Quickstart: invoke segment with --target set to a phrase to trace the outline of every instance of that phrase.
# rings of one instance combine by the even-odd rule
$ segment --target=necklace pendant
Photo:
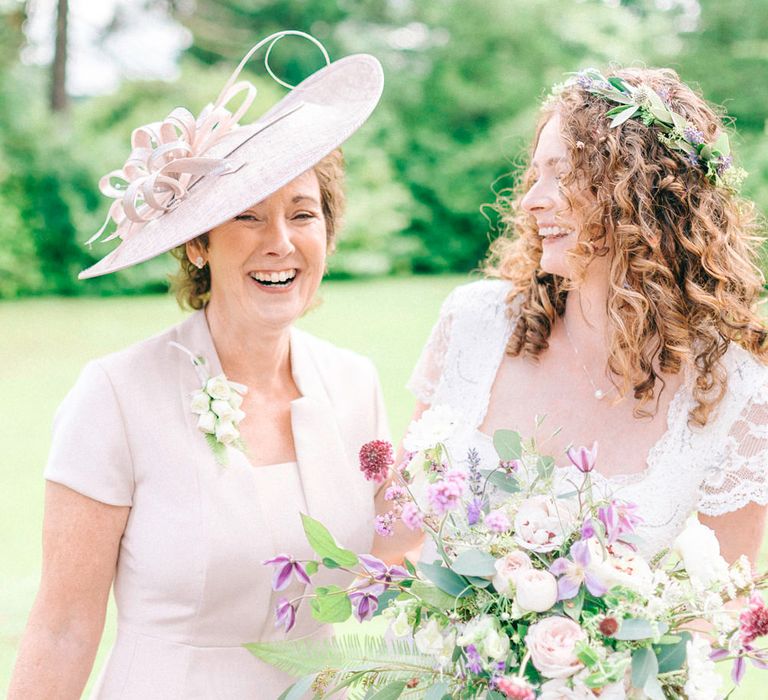
[[[602,390],[598,389],[596,389],[594,393],[594,397],[598,400],[602,400],[605,396],[605,394]]]

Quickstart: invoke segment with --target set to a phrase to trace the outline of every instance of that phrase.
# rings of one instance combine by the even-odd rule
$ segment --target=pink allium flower
[[[496,679],[496,688],[508,698],[515,700],[535,700],[535,692],[533,688],[526,679],[513,676],[509,676]]]
[[[749,644],[759,637],[768,635],[768,608],[759,593],[755,592],[751,595],[748,606],[741,613],[739,617],[740,623],[740,632],[743,644]]]
[[[427,497],[432,509],[436,514],[441,515],[458,507],[465,489],[466,476],[463,472],[451,471],[446,473],[443,479],[435,483],[429,485],[427,489]]]
[[[392,444],[386,441],[379,440],[375,440],[365,444],[360,450],[359,456],[360,468],[366,479],[381,483],[386,479],[389,469],[394,463],[393,451]]]
[[[412,502],[408,502],[403,507],[401,515],[401,518],[404,524],[411,530],[419,530],[422,526],[424,517],[421,511],[416,504]]]
[[[387,513],[381,515],[377,515],[375,521],[375,531],[381,536],[387,537],[393,535],[393,528],[396,518],[392,511],[388,511]]]
[[[493,532],[501,534],[510,530],[511,524],[506,514],[501,510],[494,510],[486,514],[483,521],[486,527]]]

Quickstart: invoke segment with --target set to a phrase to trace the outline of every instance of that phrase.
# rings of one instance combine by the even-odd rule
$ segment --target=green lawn
[[[56,407],[87,360],[123,347],[179,321],[183,316],[169,296],[96,299],[44,299],[0,303],[0,381],[5,399],[0,405],[0,440],[4,448],[2,467],[4,489],[0,489],[0,596],[0,691],[4,697],[18,644],[39,578],[43,483],[41,474],[48,448],[51,419]],[[435,319],[441,302],[451,288],[465,280],[460,277],[438,277],[356,282],[333,282],[323,285],[323,303],[298,324],[304,329],[370,356],[379,368],[385,392],[394,436],[399,439],[407,423],[414,402],[403,386]],[[730,697],[734,700],[751,700],[761,696],[755,673],[750,673],[744,687]],[[112,608],[92,678],[96,675],[114,635],[114,612]]]

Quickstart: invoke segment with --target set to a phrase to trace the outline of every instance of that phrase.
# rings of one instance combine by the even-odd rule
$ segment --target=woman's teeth
[[[574,232],[573,229],[556,226],[539,227],[539,235],[541,238],[548,239],[562,238]]]
[[[297,272],[296,269],[290,269],[277,272],[254,272],[250,273],[250,277],[255,281],[265,286],[280,286],[284,287],[289,285],[295,277]]]

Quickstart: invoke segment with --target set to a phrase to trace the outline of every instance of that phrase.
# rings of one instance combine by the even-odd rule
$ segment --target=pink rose
[[[559,548],[575,528],[575,517],[572,504],[568,503],[563,499],[558,500],[548,496],[541,495],[531,497],[522,502],[514,519],[515,539],[519,545],[527,549],[538,552],[549,552]]]
[[[557,581],[552,574],[544,570],[528,569],[519,572],[516,577],[516,601],[521,610],[528,612],[544,612],[552,608],[557,601],[558,593]]]
[[[536,623],[529,628],[525,641],[531,655],[531,660],[537,670],[546,678],[565,678],[571,676],[583,667],[575,653],[577,643],[587,639],[587,635],[581,627],[572,620],[562,616],[550,616]]]
[[[493,584],[499,594],[509,598],[513,597],[515,588],[515,579],[518,573],[524,570],[532,569],[532,565],[530,557],[524,552],[520,551],[513,551],[504,557],[496,560],[495,564],[496,574],[493,578]]]

